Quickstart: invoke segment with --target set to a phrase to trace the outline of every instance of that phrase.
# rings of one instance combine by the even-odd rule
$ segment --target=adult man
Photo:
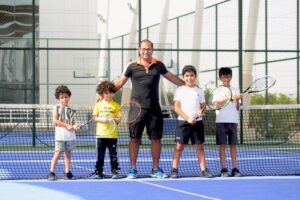
[[[114,82],[117,89],[121,88],[130,77],[132,81],[132,90],[131,99],[140,103],[141,105],[142,111],[138,119],[133,123],[129,125],[130,138],[129,147],[130,163],[131,167],[127,176],[127,178],[137,178],[137,172],[136,165],[140,142],[144,128],[146,127],[149,138],[151,141],[151,150],[153,163],[153,167],[151,173],[151,177],[161,178],[165,178],[169,176],[159,168],[159,162],[161,150],[161,142],[163,127],[163,119],[159,101],[159,85],[160,75],[162,75],[173,83],[179,86],[184,84],[184,81],[179,78],[167,70],[164,64],[158,60],[152,57],[153,51],[153,43],[147,39],[140,42],[139,51],[140,57],[135,61],[128,64],[124,73],[119,79]]]

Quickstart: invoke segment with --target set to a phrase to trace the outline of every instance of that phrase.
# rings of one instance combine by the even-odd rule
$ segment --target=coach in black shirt
[[[124,74],[119,79],[115,81],[115,85],[119,90],[130,77],[132,81],[132,89],[131,100],[137,101],[141,105],[142,111],[138,119],[129,125],[130,138],[129,147],[130,161],[131,167],[126,178],[136,178],[137,174],[136,163],[138,155],[139,147],[140,142],[144,128],[146,127],[149,138],[151,141],[151,150],[153,162],[153,167],[151,173],[151,177],[164,178],[168,177],[159,166],[159,162],[161,150],[161,142],[163,127],[163,119],[159,101],[159,85],[160,75],[162,75],[173,83],[179,86],[184,84],[184,81],[179,78],[167,70],[164,64],[160,61],[152,57],[153,51],[153,43],[148,39],[141,41],[139,49],[140,57],[135,61],[128,64]]]

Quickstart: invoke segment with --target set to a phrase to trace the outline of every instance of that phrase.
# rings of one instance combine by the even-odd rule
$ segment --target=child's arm
[[[229,101],[229,98],[225,98],[223,99],[222,99],[214,101],[212,102],[214,103],[216,108],[222,108],[225,104],[226,103]]]
[[[242,95],[240,94],[236,94],[238,95],[234,95],[232,98],[233,103],[236,105],[236,109],[239,110],[240,108],[240,102],[239,102],[242,97]]]
[[[92,120],[96,122],[104,123],[108,123],[109,122],[109,118],[105,117],[101,116],[103,117],[98,116],[100,115],[100,111],[98,106],[96,105],[98,104],[96,104],[93,111],[92,116]]]
[[[205,115],[207,110],[206,107],[206,103],[200,103],[200,110],[198,112],[198,116],[200,116],[200,117]]]
[[[76,118],[76,112],[72,122],[73,129],[76,131],[80,129],[77,123]]]
[[[112,118],[107,117],[93,116],[92,115],[92,119],[96,122],[104,123],[108,123],[111,122]]]
[[[174,110],[181,118],[185,119],[188,123],[193,124],[197,123],[196,122],[196,119],[193,117],[191,117],[187,115],[181,110],[181,106],[180,101],[174,101]]]
[[[57,112],[53,112],[52,118],[53,122],[54,125],[66,128],[66,129],[72,131],[70,130],[75,130],[73,126],[69,124],[63,122],[59,120],[58,114]]]
[[[118,125],[120,123],[122,118],[121,114],[121,110],[122,109],[118,110],[113,118]]]
[[[232,102],[236,105],[236,109],[239,110],[240,108],[240,99],[242,98],[242,94],[240,93],[238,89],[233,93],[232,98]]]

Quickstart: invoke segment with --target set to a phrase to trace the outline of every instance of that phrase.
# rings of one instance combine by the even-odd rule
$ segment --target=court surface
[[[277,200],[281,200],[285,199],[292,200],[300,200],[300,176],[285,176],[279,177],[263,176],[265,177],[217,178],[208,179],[204,178],[190,178],[168,179],[155,179],[147,178],[132,180],[125,179],[113,180],[109,179],[99,180],[86,179],[69,181],[65,180],[61,180],[52,182],[45,180],[34,180],[0,181],[0,200],[12,200],[16,199],[29,200],[51,200],[55,199],[74,200],[94,200],[98,199],[105,200],[114,200],[118,199],[131,200],[156,200],[161,199],[184,200],[204,199],[215,200],[219,199],[230,200],[240,199],[245,200],[264,200],[268,199]]]

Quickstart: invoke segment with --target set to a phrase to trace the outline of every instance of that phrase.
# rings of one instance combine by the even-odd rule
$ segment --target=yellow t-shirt
[[[92,115],[96,117],[118,118],[122,117],[121,116],[121,107],[118,103],[113,100],[109,101],[108,101],[103,100],[96,103],[93,111]],[[109,123],[96,122],[96,138],[118,138],[118,136],[117,125],[113,126]]]

